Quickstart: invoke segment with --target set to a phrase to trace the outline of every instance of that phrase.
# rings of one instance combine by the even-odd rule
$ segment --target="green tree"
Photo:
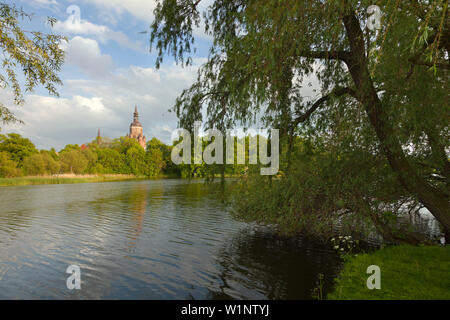
[[[104,170],[104,173],[131,174],[130,170],[126,163],[124,155],[119,153],[117,150],[108,148],[100,148],[96,150],[98,158],[97,163],[97,168]]]
[[[23,162],[23,169],[26,175],[37,175],[54,174],[58,173],[60,169],[60,163],[53,159],[50,152],[46,151],[41,151],[40,153],[34,154],[27,158]]]
[[[93,151],[90,149],[86,149],[81,151],[84,156],[87,160],[88,162],[87,169],[86,169],[88,173],[103,173],[101,172],[97,172],[96,169],[96,168],[101,170],[104,168],[98,167],[97,168],[97,163],[98,157],[97,153]]]
[[[147,142],[146,150],[147,150],[146,156],[147,160],[146,161],[149,168],[149,176],[159,176],[165,168],[166,169],[172,163],[170,158],[171,154],[171,149],[166,145],[156,138],[152,138],[151,140]]]
[[[111,148],[115,149],[116,150],[120,153],[122,154],[126,154],[128,150],[129,149],[133,147],[140,147],[139,143],[134,139],[126,137],[121,137],[113,140]]]
[[[19,167],[20,167],[23,160],[33,154],[38,153],[38,151],[33,143],[27,138],[23,138],[20,134],[11,133],[7,135],[0,135],[0,151],[8,152],[10,159],[18,163]]]
[[[165,167],[165,162],[163,156],[163,152],[158,148],[154,148],[148,147],[146,155],[147,172],[148,176],[150,176],[155,177],[160,175]]]
[[[174,109],[180,120],[180,127],[190,128],[206,111],[208,127],[228,128],[238,123],[246,125],[253,123],[258,114],[263,114],[262,121],[268,126],[278,127],[285,136],[301,135],[310,137],[313,142],[321,140],[330,152],[343,148],[351,154],[360,149],[369,154],[382,155],[410,201],[420,201],[444,227],[450,238],[450,209],[449,205],[450,163],[446,153],[450,142],[448,95],[448,77],[450,49],[450,28],[448,16],[448,0],[377,2],[382,13],[380,30],[365,27],[370,15],[366,11],[373,1],[321,1],[275,0],[261,1],[215,0],[204,13],[206,30],[215,39],[208,60],[200,69],[198,80],[177,99]],[[150,41],[155,44],[158,52],[157,67],[161,62],[167,51],[182,65],[192,63],[193,27],[200,24],[199,0],[164,0],[157,3]],[[309,76],[314,77],[319,86],[320,96],[314,99],[305,99],[302,89]],[[371,167],[363,167],[366,173]]]
[[[127,164],[133,174],[136,175],[140,176],[144,175],[148,175],[148,165],[146,161],[146,154],[144,150],[141,146],[137,145],[135,145],[127,149],[126,154],[126,158]]]
[[[42,155],[40,154],[35,154],[23,160],[23,169],[26,175],[43,175],[47,173],[46,171],[46,167],[45,162]]]
[[[41,155],[42,154],[46,154],[53,158],[56,161],[58,161],[58,155],[55,149],[53,148],[49,149],[51,150],[40,150]]]
[[[9,153],[1,151],[0,152],[0,177],[5,178],[21,176],[21,170],[17,168],[17,163],[10,159]]]
[[[47,174],[55,174],[59,173],[61,165],[60,164],[57,160],[54,159],[51,152],[41,152],[41,155],[44,161],[45,165],[45,169]]]
[[[64,172],[69,173],[81,174],[84,173],[88,165],[88,161],[81,151],[75,150],[69,150],[71,151],[62,152],[60,155],[61,170]]]
[[[57,95],[56,85],[63,84],[57,74],[59,72],[64,60],[64,52],[60,46],[61,42],[66,39],[62,36],[51,33],[45,34],[41,32],[24,30],[21,25],[22,22],[32,19],[32,15],[27,13],[13,5],[4,3],[0,3],[0,48],[3,53],[1,60],[2,72],[0,72],[0,88],[10,87],[13,91],[15,104],[21,104],[24,102],[23,93],[23,89],[19,82],[19,76],[16,71],[21,69],[25,82],[24,87],[26,91],[31,91],[38,85],[45,87],[50,94]],[[6,106],[0,105],[0,122],[4,123],[18,121],[12,112]],[[52,25],[56,20],[50,17],[47,22]]]
[[[64,148],[60,150],[60,154],[61,153],[67,152],[72,150],[81,151],[81,147],[77,144],[69,144],[64,147]]]

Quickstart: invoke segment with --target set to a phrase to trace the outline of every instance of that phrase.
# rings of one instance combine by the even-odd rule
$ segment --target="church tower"
[[[137,140],[141,147],[145,149],[146,143],[146,138],[143,134],[143,128],[140,122],[139,121],[139,116],[137,108],[137,106],[135,106],[134,116],[134,120],[133,121],[130,125],[130,131],[128,135],[127,133],[127,137]]]
[[[99,144],[101,143],[101,138],[100,127],[98,130],[98,134],[96,140],[98,145]]]

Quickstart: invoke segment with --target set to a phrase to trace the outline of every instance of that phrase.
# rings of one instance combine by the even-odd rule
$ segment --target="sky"
[[[205,62],[212,41],[210,37],[203,32],[202,28],[195,30],[196,51],[193,65],[183,68],[167,55],[159,70],[155,68],[156,54],[149,51],[149,32],[149,27],[153,19],[153,12],[156,2],[152,0],[86,0],[68,1],[46,0],[15,1],[3,1],[23,8],[28,13],[33,13],[33,21],[24,23],[24,29],[51,32],[67,36],[69,41],[62,46],[66,53],[66,60],[59,75],[64,84],[58,87],[59,97],[50,96],[42,87],[25,95],[25,103],[20,106],[15,106],[10,92],[6,88],[0,97],[0,101],[25,123],[3,126],[0,133],[4,134],[14,132],[28,138],[40,149],[61,149],[67,144],[81,144],[92,141],[100,128],[102,137],[117,138],[126,134],[133,119],[134,106],[137,105],[143,127],[148,140],[154,136],[166,143],[170,143],[171,134],[177,127],[177,117],[169,111],[182,91],[193,83],[197,76],[197,68]],[[49,15],[59,20],[52,28],[44,22]],[[200,4],[206,6],[209,0]]]

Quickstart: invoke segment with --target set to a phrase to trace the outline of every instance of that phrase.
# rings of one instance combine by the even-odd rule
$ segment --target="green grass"
[[[383,248],[372,253],[362,254],[347,260],[341,273],[336,280],[335,291],[327,296],[327,299],[368,299],[372,300],[377,299],[450,299],[450,246],[441,247],[435,246],[413,246],[403,245]],[[380,267],[381,273],[381,289],[369,290],[366,285],[367,278],[371,275],[366,273],[367,267],[371,265],[376,265]]]
[[[141,179],[133,175],[113,174],[105,174],[103,175],[78,175],[46,176],[32,176],[9,178],[0,178],[0,186],[15,186],[28,185],[51,184],[70,184],[81,183],[104,182],[115,181],[130,180]]]

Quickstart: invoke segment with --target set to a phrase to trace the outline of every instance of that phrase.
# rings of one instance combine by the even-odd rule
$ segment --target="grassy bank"
[[[342,271],[336,282],[335,291],[327,296],[328,299],[431,299],[450,299],[450,246],[441,247],[435,246],[411,246],[404,245],[384,248],[372,253],[364,254],[351,258],[346,262]],[[367,267],[371,265],[376,265],[380,267],[381,273],[381,289],[369,290],[366,285],[367,278],[371,275],[366,273]]]
[[[28,185],[51,184],[66,184],[85,183],[100,182],[117,181],[128,180],[143,179],[133,175],[117,174],[91,175],[85,175],[63,174],[65,175],[45,176],[30,176],[10,178],[0,178],[0,186],[13,186]]]

